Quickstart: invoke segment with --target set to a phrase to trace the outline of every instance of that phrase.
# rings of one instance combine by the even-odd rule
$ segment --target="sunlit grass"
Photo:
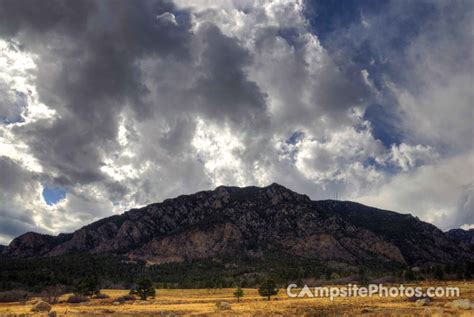
[[[458,311],[445,308],[444,304],[454,298],[436,298],[429,306],[419,307],[403,298],[358,297],[344,298],[337,298],[332,301],[327,298],[288,298],[284,289],[280,290],[279,294],[268,301],[259,296],[256,289],[243,289],[244,296],[239,303],[233,296],[234,289],[158,289],[156,298],[143,301],[128,302],[119,305],[113,304],[118,297],[129,294],[127,290],[102,290],[102,293],[109,295],[110,299],[95,299],[88,303],[76,304],[62,303],[54,305],[53,310],[57,312],[58,316],[86,316],[103,313],[113,313],[114,315],[135,316],[150,315],[170,312],[181,315],[194,315],[209,316],[234,315],[253,316],[257,315],[294,316],[304,315],[311,316],[349,316],[358,315],[363,313],[369,316],[385,316],[402,315],[423,316],[427,314],[433,316],[451,314],[458,316],[473,316],[473,311]],[[474,300],[474,281],[469,282],[438,282],[417,284],[424,287],[433,286],[456,286],[460,288],[460,298],[466,298]],[[0,315],[4,316],[10,313],[22,314],[30,312],[32,305],[31,301],[23,305],[19,303],[0,304]],[[221,301],[230,302],[232,310],[223,312],[217,312],[215,304]],[[60,299],[66,300],[67,295]]]

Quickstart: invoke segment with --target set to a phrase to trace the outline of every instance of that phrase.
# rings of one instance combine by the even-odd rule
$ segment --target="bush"
[[[115,300],[118,302],[123,303],[127,301],[133,301],[137,299],[134,296],[130,295],[125,295],[120,297],[119,297]]]
[[[330,279],[340,279],[341,277],[338,273],[334,272],[333,271],[330,275]]]
[[[153,297],[153,299],[156,295],[156,291],[151,280],[145,278],[145,279],[140,280],[137,284],[136,288],[135,288],[130,291],[130,295],[136,295],[141,298],[139,299],[145,300],[149,297]]]
[[[106,294],[100,293],[99,293],[95,295],[95,298],[100,299],[106,299],[110,298],[110,296]]]
[[[65,301],[68,303],[74,304],[79,303],[88,302],[89,300],[89,298],[85,296],[81,295],[72,295]]]
[[[42,299],[49,304],[53,304],[57,303],[60,296],[66,293],[66,289],[64,286],[60,285],[52,285],[54,286],[49,286],[45,288],[41,294]]]
[[[20,302],[25,302],[28,298],[28,293],[24,291],[14,291],[16,290],[12,291],[0,292],[0,303]]]
[[[91,298],[96,295],[100,293],[100,285],[98,277],[94,275],[90,276],[88,276],[79,282],[76,286],[76,288],[75,293],[86,296],[88,296]]]

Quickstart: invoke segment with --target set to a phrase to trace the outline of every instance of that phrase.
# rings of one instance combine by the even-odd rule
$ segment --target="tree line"
[[[474,273],[474,262],[429,266],[417,268],[395,267],[386,269],[368,264],[369,267],[359,267],[357,271],[338,270],[323,264],[302,259],[297,259],[283,255],[266,257],[262,260],[235,261],[230,264],[223,259],[213,259],[147,266],[144,261],[131,261],[127,258],[115,255],[92,255],[76,254],[58,257],[23,259],[0,259],[0,291],[19,289],[37,293],[60,286],[70,292],[89,287],[88,283],[98,283],[104,288],[130,289],[143,279],[149,279],[158,288],[231,288],[237,285],[243,288],[254,288],[260,286],[269,277],[279,285],[295,282],[300,285],[303,280],[310,278],[335,282],[348,276],[355,276],[358,283],[363,284],[375,278],[391,275],[401,281],[409,281],[427,279],[460,279],[471,279]],[[83,277],[91,277],[95,281],[86,281]]]

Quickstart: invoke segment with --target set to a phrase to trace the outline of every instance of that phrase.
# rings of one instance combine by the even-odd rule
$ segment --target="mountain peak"
[[[283,192],[293,193],[296,194],[301,195],[282,185],[274,182],[274,183],[271,184],[267,186],[262,188],[263,189],[269,189],[274,191]]]
[[[282,189],[289,190],[288,188],[284,187],[284,186],[279,184],[275,182],[273,182],[273,183],[267,186],[267,188],[278,188]]]

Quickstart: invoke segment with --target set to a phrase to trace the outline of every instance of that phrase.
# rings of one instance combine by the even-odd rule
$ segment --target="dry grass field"
[[[357,297],[347,298],[337,298],[331,301],[327,298],[288,298],[284,289],[280,290],[279,294],[268,301],[260,297],[255,289],[244,289],[245,294],[239,303],[233,296],[234,289],[195,289],[191,290],[175,289],[158,289],[156,298],[143,301],[128,302],[120,305],[114,304],[116,298],[127,294],[127,290],[105,290],[101,292],[111,297],[107,299],[95,299],[87,303],[75,304],[60,303],[52,306],[57,316],[117,316],[121,317],[132,316],[293,316],[356,316],[360,315],[369,316],[474,316],[474,310],[461,310],[444,307],[446,303],[450,302],[456,298],[435,298],[429,305],[420,307],[404,298],[382,298],[378,297],[366,298]],[[47,316],[47,314],[31,313],[31,309],[34,302],[33,300],[24,304],[18,303],[0,304],[0,316]],[[425,283],[420,285],[424,287],[433,286],[456,286],[460,288],[460,298],[474,300],[474,281],[469,282],[446,282],[433,284]],[[217,311],[215,303],[223,301],[231,304],[231,310]]]

